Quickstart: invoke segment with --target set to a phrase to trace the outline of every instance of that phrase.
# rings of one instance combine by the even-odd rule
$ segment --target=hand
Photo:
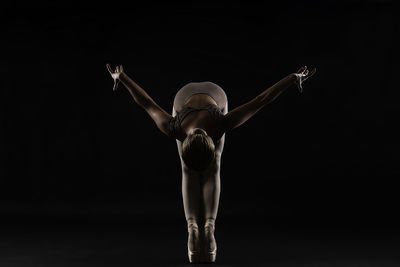
[[[308,71],[307,66],[304,66],[300,68],[297,73],[294,73],[295,77],[296,77],[296,81],[295,82],[297,86],[299,91],[302,92],[303,92],[302,83],[310,77],[316,72],[316,68],[315,68],[310,72]]]
[[[123,66],[121,65],[116,67],[116,68],[115,72],[113,72],[109,64],[106,64],[106,66],[109,72],[114,80],[113,92],[114,91],[116,91],[118,87],[120,81],[119,78],[120,76],[123,72]]]

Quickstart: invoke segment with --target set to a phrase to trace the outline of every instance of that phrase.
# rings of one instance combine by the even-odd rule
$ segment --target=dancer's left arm
[[[300,92],[303,90],[302,83],[316,72],[315,67],[310,73],[306,66],[303,67],[301,67],[297,73],[293,73],[288,75],[272,86],[267,89],[259,95],[254,98],[248,102],[234,109],[227,113],[224,117],[223,123],[223,128],[224,132],[231,130],[241,125],[249,119],[255,114],[262,108],[266,105],[274,100],[284,91],[289,87],[294,84],[296,84]]]

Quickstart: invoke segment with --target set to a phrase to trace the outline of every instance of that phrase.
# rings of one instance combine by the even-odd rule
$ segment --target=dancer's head
[[[185,163],[189,168],[194,170],[201,171],[207,168],[215,156],[215,146],[213,141],[211,137],[202,129],[198,128],[194,128],[187,136],[183,142],[182,147],[182,157]]]

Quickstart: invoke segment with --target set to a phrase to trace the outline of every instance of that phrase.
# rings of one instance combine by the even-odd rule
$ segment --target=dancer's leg
[[[202,193],[204,206],[204,210],[205,220],[210,219],[215,220],[217,216],[220,194],[220,176],[221,158],[224,146],[225,140],[225,133],[216,144],[215,142],[215,158],[212,164],[207,170],[202,173]],[[224,108],[221,110],[224,115],[228,113],[228,101],[225,95],[224,100]]]
[[[220,176],[221,160],[222,152],[224,147],[225,139],[225,133],[221,138],[215,145],[215,159],[207,170],[202,173],[202,192],[204,208],[204,216],[205,220],[204,225],[203,239],[204,245],[203,249],[204,249],[202,262],[215,262],[216,258],[216,254],[217,246],[216,241],[214,235],[215,226],[215,222],[217,215],[218,211],[221,187]],[[228,103],[226,99],[224,110],[221,111],[225,114],[228,112]]]
[[[176,139],[179,156],[181,162],[182,176],[182,192],[183,202],[185,217],[187,221],[189,220],[197,222],[199,218],[200,206],[201,190],[200,177],[201,179],[200,173],[192,170],[187,167],[182,158],[182,142]],[[172,113],[176,117],[176,111],[174,107]]]
[[[188,232],[188,254],[190,262],[197,262],[200,255],[200,236],[198,226],[198,222],[200,217],[201,191],[201,187],[200,180],[201,178],[200,173],[192,170],[187,167],[182,158],[182,142],[176,139],[178,151],[181,163],[182,175],[182,194],[185,217],[187,222]],[[173,108],[173,116],[176,116],[176,112]]]
[[[217,246],[216,241],[214,236],[215,222],[217,215],[219,203],[220,193],[220,163],[221,155],[222,154],[218,153],[215,159],[210,167],[203,173],[202,180],[202,191],[204,207],[204,216],[205,216],[203,240],[204,244],[203,262],[214,262],[216,258],[216,252]],[[224,136],[219,140],[219,145],[223,147],[224,141]]]
[[[201,176],[198,172],[191,170],[186,166],[181,157],[182,171],[182,193],[185,216],[187,222],[188,232],[188,256],[190,262],[198,262],[200,255],[200,234],[198,226],[198,222],[200,217],[201,191],[200,180]]]
[[[193,220],[197,222],[199,218],[201,196],[200,175],[196,172],[187,168],[186,166],[182,166],[182,193],[184,209],[186,220]]]
[[[202,173],[202,193],[204,208],[204,219],[216,219],[218,210],[220,194],[220,177],[221,155],[222,151],[219,151],[219,153],[216,153],[216,156],[211,166],[207,170]],[[224,143],[225,135],[220,140],[218,146],[223,147]]]

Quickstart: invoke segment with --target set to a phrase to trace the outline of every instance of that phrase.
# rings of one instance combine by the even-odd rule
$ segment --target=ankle
[[[214,225],[215,223],[215,219],[213,218],[207,218],[205,221],[205,225],[209,224]]]
[[[205,222],[204,227],[205,230],[214,231],[215,227],[215,219],[213,218],[207,218]]]
[[[188,230],[198,230],[198,225],[196,220],[194,219],[187,219],[187,222]]]

